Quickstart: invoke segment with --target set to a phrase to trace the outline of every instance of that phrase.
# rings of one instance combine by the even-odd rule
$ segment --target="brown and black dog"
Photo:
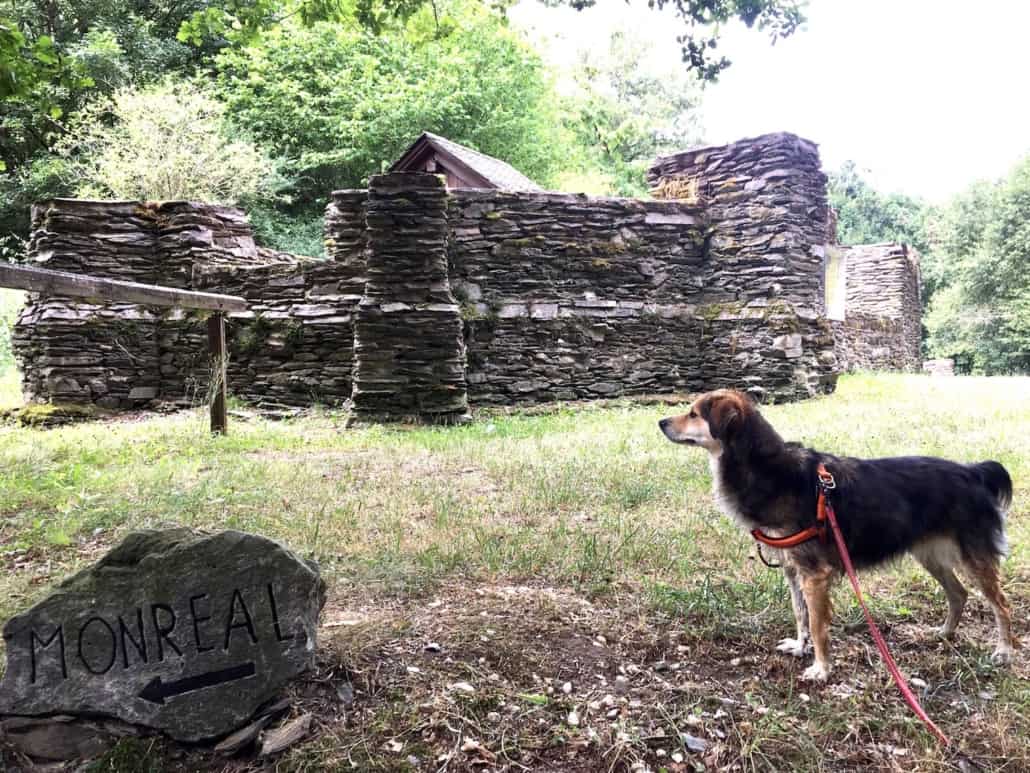
[[[994,661],[1008,663],[1019,644],[1011,631],[1011,613],[999,582],[999,560],[1005,555],[1004,513],[1012,499],[1012,482],[1004,466],[992,461],[966,465],[931,457],[900,457],[868,460],[830,455],[785,442],[745,394],[730,389],[704,394],[691,405],[688,413],[658,422],[663,433],[675,443],[700,446],[708,450],[715,498],[721,509],[750,531],[757,528],[771,536],[786,536],[816,524],[818,466],[823,463],[836,479],[836,488],[829,495],[855,568],[872,567],[909,553],[942,585],[948,601],[948,615],[939,633],[949,638],[957,627],[968,593],[954,572],[961,568],[978,586],[993,609],[999,636]],[[801,658],[814,648],[814,663],[803,672],[803,679],[824,681],[832,670],[829,653],[830,589],[843,570],[833,539],[826,542],[814,539],[780,552],[797,624],[796,638],[782,640],[776,649]]]

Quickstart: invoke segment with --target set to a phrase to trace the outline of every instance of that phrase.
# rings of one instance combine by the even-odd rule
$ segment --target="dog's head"
[[[690,407],[688,413],[663,419],[659,423],[659,427],[669,440],[676,443],[700,446],[713,453],[719,453],[742,429],[745,422],[755,411],[753,403],[744,393],[734,390],[718,390],[701,395]]]

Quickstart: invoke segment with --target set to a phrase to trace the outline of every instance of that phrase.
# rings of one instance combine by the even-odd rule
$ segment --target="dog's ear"
[[[711,401],[708,418],[709,428],[713,438],[722,441],[728,440],[742,424],[747,406],[741,398],[734,394],[726,394],[717,396]]]

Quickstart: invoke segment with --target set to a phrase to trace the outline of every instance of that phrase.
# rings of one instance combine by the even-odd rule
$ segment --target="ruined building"
[[[392,173],[372,178],[368,190],[334,192],[326,214],[327,261],[281,254],[256,246],[246,219],[237,209],[192,203],[45,201],[34,207],[30,258],[41,267],[244,296],[250,310],[230,316],[229,390],[247,401],[284,405],[352,403],[356,416],[450,421],[465,416],[470,407],[695,391],[726,386],[744,388],[766,401],[791,400],[831,391],[842,368],[919,368],[919,257],[904,245],[836,246],[816,145],[791,134],[774,134],[658,158],[650,172],[654,200],[600,198],[552,192],[448,189],[440,176],[424,173]],[[154,400],[186,403],[204,398],[207,370],[203,319],[194,314],[33,296],[19,318],[14,340],[28,399],[95,404],[110,409],[141,407]]]

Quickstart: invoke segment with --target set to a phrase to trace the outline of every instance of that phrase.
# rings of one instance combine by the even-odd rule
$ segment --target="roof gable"
[[[443,162],[451,167],[464,179],[479,187],[516,191],[539,191],[543,189],[505,162],[429,132],[423,132],[391,167],[390,172],[416,170],[432,155],[438,155]]]

